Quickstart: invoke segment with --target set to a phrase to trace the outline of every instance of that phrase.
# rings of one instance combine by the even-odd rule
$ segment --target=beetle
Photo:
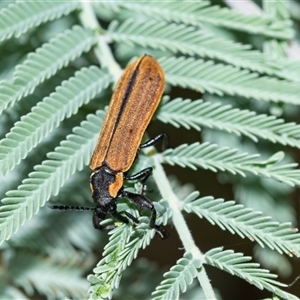
[[[137,194],[124,190],[124,180],[141,180],[143,185],[153,170],[151,166],[133,175],[128,175],[128,172],[132,166],[139,149],[153,145],[159,141],[166,138],[166,134],[161,134],[142,144],[141,143],[144,133],[159,103],[163,93],[165,84],[164,72],[158,62],[151,55],[144,55],[129,65],[121,76],[113,93],[109,107],[94,151],[90,163],[90,167],[93,171],[90,177],[90,186],[95,207],[50,206],[50,208],[62,210],[93,210],[93,224],[96,229],[105,230],[110,230],[116,226],[112,225],[104,227],[100,224],[105,218],[108,213],[115,219],[124,223],[128,223],[130,218],[135,223],[140,223],[137,219],[129,213],[125,211],[121,212],[117,212],[117,199],[121,197],[128,199],[138,207],[147,210],[151,212],[149,223],[149,227],[154,229],[163,239],[168,237],[168,234],[162,226],[155,224],[157,214],[153,204],[143,193]]]

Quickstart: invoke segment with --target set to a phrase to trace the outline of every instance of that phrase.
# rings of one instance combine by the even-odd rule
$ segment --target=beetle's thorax
[[[124,179],[122,172],[116,172],[112,170],[106,165],[104,164],[92,173],[90,179],[90,185],[92,192],[92,197],[96,205],[96,206],[105,207],[110,205],[111,201],[116,198],[123,187],[123,183]]]

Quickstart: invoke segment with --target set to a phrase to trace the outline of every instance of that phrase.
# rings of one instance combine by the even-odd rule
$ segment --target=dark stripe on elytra
[[[139,63],[136,67],[132,74],[131,78],[130,78],[125,92],[123,97],[121,106],[117,117],[113,131],[112,138],[110,139],[113,139],[114,134],[117,128],[124,110],[125,110],[126,105],[131,95],[136,82],[137,77],[139,72],[139,68],[141,63],[143,59],[141,59]]]

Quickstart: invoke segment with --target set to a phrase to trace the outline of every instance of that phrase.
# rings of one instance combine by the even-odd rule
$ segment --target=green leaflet
[[[214,172],[221,171],[227,171],[234,175],[238,174],[246,178],[247,173],[274,179],[285,183],[291,186],[300,186],[300,170],[294,168],[298,165],[296,163],[288,164],[278,164],[284,156],[283,152],[276,153],[267,160],[260,162],[255,159],[260,155],[256,154],[249,155],[246,153],[239,154],[237,149],[233,149],[225,147],[220,148],[215,144],[211,144],[207,142],[201,144],[197,142],[190,145],[184,144],[174,149],[168,149],[162,153],[162,162],[172,165],[178,165],[182,167],[188,167],[195,170],[199,167],[210,170]]]
[[[211,196],[198,198],[199,194],[198,192],[193,192],[183,200],[183,209],[188,212],[197,214],[201,218],[205,218],[212,224],[217,225],[223,230],[228,229],[232,234],[236,233],[243,238],[247,237],[251,240],[257,242],[261,247],[268,246],[270,249],[278,251],[280,254],[285,253],[290,256],[300,256],[300,234],[293,230],[290,223],[280,223],[272,220],[271,217],[263,215],[260,211],[254,211],[250,208],[246,208],[242,205],[238,204],[234,201],[226,201],[222,199],[215,199]]]
[[[231,250],[224,250],[221,248],[215,248],[208,251],[205,255],[205,260],[207,264],[217,267],[222,270],[225,270],[231,274],[236,275],[256,286],[260,289],[264,288],[281,297],[288,300],[297,300],[297,297],[286,292],[281,290],[279,287],[285,287],[286,285],[276,281],[277,275],[271,274],[268,270],[260,269],[258,263],[247,263],[252,257],[245,256],[241,253],[236,253]]]
[[[61,86],[56,89],[56,92],[45,98],[33,108],[31,112],[20,119],[6,136],[0,143],[0,169],[2,174],[6,174],[25,157],[26,157],[29,151],[33,148],[66,118],[68,118],[77,113],[80,106],[87,103],[104,89],[107,87],[111,79],[110,75],[104,73],[101,69],[93,66],[89,68],[84,68],[67,81],[63,82]]]
[[[103,254],[103,259],[98,263],[96,268],[93,271],[96,275],[90,275],[88,278],[92,285],[89,291],[90,298],[97,298],[102,297],[104,298],[111,297],[115,288],[119,287],[122,272],[128,267],[137,256],[140,249],[147,247],[150,243],[155,233],[154,229],[150,229],[146,222],[141,222],[136,228],[137,232],[141,232],[138,236],[134,231],[132,226],[123,225],[114,229],[110,238],[110,242],[105,247]]]
[[[298,96],[300,93],[300,88],[299,84],[283,80],[279,80],[272,77],[259,77],[259,73],[251,73],[247,70],[243,70],[227,65],[217,64],[212,61],[205,61],[200,59],[180,57],[177,58],[173,57],[163,57],[158,60],[161,64],[165,72],[167,81],[172,85],[190,89],[202,92],[207,92],[211,94],[241,96],[248,98],[260,99],[266,101],[281,102],[299,105],[300,101]]]
[[[82,122],[81,126],[73,128],[74,134],[69,135],[66,140],[61,142],[61,146],[57,147],[54,152],[47,153],[49,158],[40,165],[35,166],[35,171],[29,174],[28,178],[24,180],[17,190],[12,190],[6,193],[6,198],[2,199],[2,205],[0,208],[0,244],[18,230],[21,225],[27,220],[31,219],[33,215],[37,213],[40,207],[45,205],[45,202],[49,199],[51,195],[56,195],[66,180],[78,170],[80,170],[89,163],[90,157],[94,148],[104,116],[104,112],[100,111],[95,115],[89,115],[86,121]]]
[[[129,44],[131,46],[135,44],[145,47],[148,46],[157,49],[194,56],[206,57],[223,61],[237,67],[245,68],[262,73],[278,76],[293,81],[297,81],[300,77],[300,67],[295,69],[295,64],[299,66],[299,62],[294,62],[289,68],[286,64],[286,60],[276,60],[276,65],[270,57],[259,51],[251,49],[251,45],[237,43],[225,38],[214,35],[205,29],[188,26],[181,24],[178,25],[173,23],[161,22],[154,20],[145,21],[137,19],[128,19],[119,25],[115,22],[111,23],[108,29],[108,34],[109,38],[116,42]]]
[[[245,14],[226,8],[221,8],[217,6],[210,5],[210,1],[205,1],[190,3],[187,6],[185,2],[164,2],[150,1],[146,3],[131,2],[125,1],[98,1],[93,4],[102,7],[109,8],[120,13],[120,10],[126,9],[131,13],[133,12],[142,16],[147,16],[152,18],[159,19],[169,22],[183,23],[189,25],[197,26],[201,27],[203,23],[247,32],[254,34],[259,34],[275,38],[289,39],[293,37],[293,31],[290,27],[291,23],[290,20],[278,20],[270,16],[254,14],[250,15]]]
[[[300,148],[300,125],[293,122],[287,123],[282,119],[277,118],[274,116],[270,116],[263,114],[257,114],[256,112],[247,110],[241,110],[237,108],[233,108],[229,105],[225,105],[221,102],[217,103],[204,102],[203,100],[194,100],[177,98],[163,104],[156,117],[164,123],[169,123],[176,127],[182,126],[187,129],[193,128],[199,131],[203,128],[210,128],[222,130],[235,134],[239,136],[244,135],[256,142],[260,139],[264,139],[274,143]]]
[[[14,73],[14,78],[13,83],[7,82],[6,81],[0,82],[0,92],[1,96],[0,103],[0,112],[10,106],[12,106],[23,97],[33,92],[37,85],[54,75],[59,70],[66,66],[70,61],[74,60],[84,52],[89,51],[96,41],[96,38],[92,31],[83,28],[79,26],[74,26],[71,30],[67,30],[52,39],[34,52],[29,54],[27,59],[22,64],[18,65]]]
[[[33,27],[36,27],[42,23],[67,15],[72,11],[80,7],[80,3],[71,1],[54,2],[48,1],[20,1],[11,4],[6,8],[2,9],[0,12],[0,41],[10,38],[13,34],[16,37],[18,37]]]
[[[194,278],[197,276],[198,270],[201,266],[201,262],[199,259],[195,259],[190,253],[185,253],[182,258],[177,261],[176,265],[172,267],[169,271],[164,274],[165,279],[161,283],[152,294],[154,296],[153,300],[166,299],[164,300],[173,299],[179,299],[180,292],[185,292],[188,286],[192,283]]]

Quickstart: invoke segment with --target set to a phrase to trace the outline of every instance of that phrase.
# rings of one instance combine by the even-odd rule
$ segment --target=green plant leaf
[[[272,274],[267,270],[259,268],[259,264],[255,263],[249,263],[248,261],[252,259],[248,256],[245,256],[241,253],[235,253],[231,250],[224,250],[221,248],[215,248],[208,251],[205,255],[205,259],[206,263],[210,265],[226,271],[233,275],[238,276],[252,284],[253,284],[260,289],[266,289],[279,296],[283,299],[294,300],[300,299],[299,298],[286,292],[281,290],[280,287],[286,287],[286,284],[281,283],[275,280],[277,277],[277,275]]]
[[[84,298],[86,296],[86,292],[88,285],[82,275],[83,271],[78,268],[78,265],[84,263],[82,257],[81,259],[63,260],[52,259],[48,257],[44,257],[31,253],[21,252],[17,252],[8,259],[5,264],[6,270],[10,270],[10,273],[15,284],[23,289],[27,295],[33,294],[35,288],[42,295],[53,298],[60,298],[66,295],[73,298],[78,297]]]
[[[169,123],[176,127],[182,126],[187,129],[193,128],[200,131],[201,127],[206,128],[218,129],[233,133],[239,136],[244,135],[252,139],[253,141],[258,142],[258,138],[267,140],[272,142],[290,146],[300,148],[300,126],[294,122],[287,123],[282,119],[262,114],[258,114],[253,111],[236,109],[229,105],[225,105],[222,103],[217,103],[203,102],[203,100],[194,100],[177,98],[164,103],[158,113],[156,118],[165,123]]]
[[[300,235],[295,228],[291,228],[291,223],[280,223],[272,220],[271,217],[265,216],[259,211],[255,211],[233,201],[225,201],[222,199],[215,199],[209,196],[198,198],[199,194],[198,192],[194,192],[183,200],[183,209],[189,213],[193,212],[201,218],[205,218],[212,224],[217,225],[223,230],[228,229],[232,234],[236,233],[242,238],[247,237],[252,241],[256,241],[263,248],[266,244],[270,249],[278,251],[280,254],[285,253],[291,256],[295,256],[300,257]]]
[[[58,35],[45,44],[35,52],[29,54],[27,59],[23,63],[18,65],[13,75],[14,77],[13,83],[5,81],[0,82],[0,94],[4,96],[0,100],[0,112],[8,107],[12,106],[23,97],[33,92],[36,86],[52,76],[60,69],[67,65],[70,61],[74,60],[84,52],[89,51],[96,41],[96,37],[91,30],[85,29],[79,26],[75,26],[70,30],[68,30]]]
[[[150,229],[146,221],[141,221],[134,232],[133,227],[125,224],[111,231],[112,236],[110,237],[110,241],[105,247],[103,254],[103,259],[99,262],[94,270],[95,275],[90,275],[88,278],[92,285],[89,291],[90,297],[91,299],[96,298],[104,298],[111,297],[114,289],[118,287],[121,279],[122,273],[132,262],[137,256],[139,250],[148,246],[155,233],[155,229]],[[148,218],[143,217],[138,220],[147,219]],[[136,236],[136,232],[139,232],[138,236]]]
[[[89,115],[86,121],[82,122],[81,126],[73,128],[74,134],[69,135],[66,140],[61,142],[61,146],[57,147],[54,152],[47,153],[49,158],[40,165],[35,166],[35,171],[29,174],[28,178],[24,180],[17,190],[12,190],[6,193],[6,198],[2,199],[2,205],[0,208],[0,244],[18,230],[21,225],[27,220],[31,219],[33,215],[37,213],[40,207],[45,205],[45,202],[49,199],[51,195],[56,195],[61,187],[72,174],[77,170],[82,170],[83,167],[88,164],[94,147],[96,143],[104,116],[104,112],[100,111],[95,115]]]
[[[64,15],[67,15],[71,12],[80,7],[80,2],[65,1],[61,2],[39,1],[18,1],[15,3],[10,4],[7,8],[3,8],[0,12],[0,41],[10,38],[13,34],[16,38],[30,29],[30,28],[39,26],[40,24],[54,19],[59,18]]]
[[[185,253],[183,257],[176,262],[178,263],[169,270],[171,271],[166,272],[164,275],[165,278],[152,294],[154,296],[153,300],[164,299],[179,299],[180,295],[180,291],[186,292],[188,286],[192,283],[194,278],[197,276],[198,270],[201,266],[201,263],[199,259],[195,259],[190,253]]]
[[[227,38],[217,37],[205,29],[200,29],[190,26],[188,27],[182,24],[178,25],[165,22],[160,22],[155,20],[146,22],[144,20],[128,19],[118,26],[116,23],[112,22],[108,29],[108,37],[114,41],[121,43],[126,43],[132,46],[136,44],[145,47],[149,46],[164,51],[168,50],[177,53],[181,53],[193,56],[197,55],[203,57],[220,60],[231,64],[237,67],[245,68],[270,75],[275,75],[289,80],[296,81],[300,78],[300,73],[297,69],[296,73],[292,68],[286,69],[286,60],[282,61],[282,64],[277,60],[275,65],[268,56],[256,50],[251,50],[252,46],[233,42]]]
[[[11,130],[0,143],[0,172],[5,175],[23,159],[27,156],[28,152],[33,148],[55,128],[59,125],[61,121],[74,115],[82,105],[87,103],[108,86],[111,80],[111,76],[105,73],[97,67],[93,66],[89,68],[84,68],[80,71],[76,72],[74,77],[71,77],[68,81],[64,81],[61,86],[56,89],[56,92],[45,98],[34,107],[30,113],[22,117],[21,121],[17,122]]]
[[[254,34],[259,34],[275,38],[289,39],[293,37],[293,30],[290,28],[291,24],[290,20],[278,21],[270,15],[262,15],[254,14],[250,15],[241,13],[227,8],[221,8],[217,6],[210,5],[210,1],[205,1],[190,3],[188,5],[184,2],[165,2],[149,1],[144,3],[123,1],[98,1],[93,4],[109,8],[119,13],[120,13],[120,9],[125,9],[131,12],[156,19],[161,19],[168,22],[184,23],[190,25],[201,27],[205,23],[216,26],[248,32]]]
[[[216,64],[212,61],[204,61],[199,59],[179,57],[172,57],[168,58],[164,57],[159,59],[159,61],[165,71],[167,82],[173,85],[202,92],[208,92],[213,94],[217,94],[221,96],[225,94],[235,96],[242,96],[248,98],[254,98],[266,101],[281,102],[299,105],[300,101],[297,95],[300,94],[300,88],[298,84],[265,76],[260,78],[258,73],[251,73],[246,70],[242,70],[228,65]]]
[[[283,159],[283,152],[279,152],[267,160],[260,162],[254,160],[260,155],[256,154],[249,155],[245,153],[241,154],[237,154],[237,149],[233,149],[225,147],[218,148],[217,144],[211,144],[207,142],[201,144],[196,142],[190,145],[184,144],[174,149],[168,149],[162,153],[162,162],[172,165],[178,165],[182,167],[188,167],[196,170],[198,166],[217,173],[217,170],[229,172],[234,175],[238,174],[244,177],[247,176],[247,173],[270,178],[283,182],[291,186],[300,186],[300,170],[296,169],[297,163],[287,164],[277,164]]]

